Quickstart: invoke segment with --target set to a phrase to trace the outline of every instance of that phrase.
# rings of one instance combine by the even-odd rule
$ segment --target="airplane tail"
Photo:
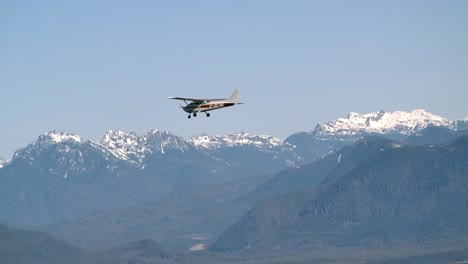
[[[239,103],[239,99],[240,93],[239,89],[236,89],[233,93],[231,97],[230,96],[229,100],[237,104]]]

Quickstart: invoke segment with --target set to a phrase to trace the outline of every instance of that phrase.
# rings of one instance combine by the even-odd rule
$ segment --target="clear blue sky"
[[[374,1],[167,1],[4,1],[0,1],[0,157],[10,158],[15,150],[35,140],[39,134],[52,130],[76,133],[85,139],[100,140],[107,130],[115,129],[142,134],[153,128],[170,131],[185,138],[203,133],[222,135],[240,131],[257,134],[269,134],[283,139],[295,132],[312,130],[317,122],[333,120],[353,112],[366,113],[383,109],[388,111],[420,108],[453,119],[468,117],[468,1]],[[206,97],[228,97],[235,88],[240,88],[242,105],[213,112],[210,118],[202,116],[189,120],[176,101],[168,100],[167,96]]]

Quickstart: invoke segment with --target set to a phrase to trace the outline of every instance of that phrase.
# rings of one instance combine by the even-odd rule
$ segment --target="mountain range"
[[[71,220],[96,210],[106,208],[126,207],[146,202],[154,201],[176,189],[192,185],[216,184],[251,175],[270,173],[300,161],[292,151],[292,146],[272,137],[249,135],[245,133],[230,134],[222,139],[223,147],[209,147],[205,144],[196,145],[170,133],[157,130],[153,130],[140,138],[134,133],[126,134],[120,131],[109,131],[100,142],[84,141],[77,135],[52,131],[39,136],[37,140],[22,149],[16,151],[10,163],[0,170],[0,209],[0,221],[25,225],[50,224]]]
[[[272,174],[287,168],[299,168],[330,152],[356,141],[366,135],[380,135],[386,137],[409,137],[429,126],[442,127],[456,134],[467,125],[467,119],[452,121],[420,109],[409,112],[398,111],[386,113],[382,111],[363,115],[351,113],[348,117],[317,125],[313,131],[296,133],[283,140],[271,136],[246,134],[242,132],[221,136],[202,135],[193,137],[188,141],[167,131],[153,130],[141,136],[134,133],[125,133],[121,131],[108,131],[100,142],[85,140],[75,134],[52,131],[39,136],[37,140],[16,151],[10,162],[1,162],[0,177],[0,221],[28,225],[54,224],[75,219],[97,210],[105,208],[123,208],[146,202],[156,201],[166,194],[186,186],[219,184],[252,175],[261,175]]]
[[[426,261],[428,252],[441,259],[459,259],[466,255],[466,248],[459,246],[468,240],[467,212],[468,188],[467,176],[468,120],[449,120],[421,110],[409,112],[378,112],[362,115],[351,113],[348,117],[317,125],[313,131],[296,133],[283,140],[271,136],[234,133],[224,136],[199,135],[186,140],[167,131],[153,130],[141,136],[120,131],[108,131],[100,142],[81,139],[78,135],[53,131],[40,135],[36,141],[16,151],[10,161],[0,163],[0,222],[21,226],[34,226],[74,245],[58,242],[43,233],[15,230],[0,225],[0,236],[20,235],[21,239],[12,244],[1,244],[0,248],[6,257],[19,253],[15,248],[44,247],[34,241],[51,241],[44,250],[51,253],[53,261],[67,263],[58,252],[59,245],[72,257],[69,263],[206,263],[243,263],[248,259],[251,263],[281,263],[282,256],[296,263],[348,261],[346,253],[339,257],[322,252],[351,252],[357,247],[366,259],[375,259],[365,252],[369,249],[398,248],[398,252],[384,259],[398,263],[398,256],[415,256],[410,253],[400,254],[404,248],[424,248],[422,256],[413,258]],[[232,252],[242,256],[231,262]],[[278,255],[273,262],[263,256]],[[165,247],[183,249],[182,253]],[[359,257],[351,262],[363,263]],[[27,249],[36,254],[38,250]],[[89,252],[101,250],[99,254]]]

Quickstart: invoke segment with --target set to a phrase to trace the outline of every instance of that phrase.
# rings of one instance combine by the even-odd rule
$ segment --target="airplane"
[[[188,117],[190,120],[191,116],[196,117],[199,112],[204,112],[208,118],[211,114],[207,111],[210,111],[239,104],[240,104],[239,99],[240,92],[237,88],[233,93],[230,98],[218,99],[203,99],[195,98],[173,97],[169,97],[169,99],[181,100],[184,101],[186,105],[181,107],[185,112],[189,113]]]

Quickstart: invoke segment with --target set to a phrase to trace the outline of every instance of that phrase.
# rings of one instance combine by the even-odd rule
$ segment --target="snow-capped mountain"
[[[52,131],[40,135],[37,140],[31,143],[24,148],[17,150],[14,154],[11,163],[20,164],[29,164],[26,166],[41,168],[41,170],[47,171],[52,175],[59,175],[66,179],[74,176],[83,177],[91,177],[100,170],[119,175],[120,171],[117,168],[117,164],[122,162],[109,150],[99,143],[91,141],[83,141],[79,135],[61,132]]]
[[[442,126],[451,129],[457,129],[456,121],[449,120],[443,117],[432,114],[421,109],[417,109],[410,112],[401,111],[387,112],[382,111],[365,114],[350,113],[347,118],[342,118],[326,123],[319,123],[311,133],[315,138],[326,139],[333,138],[348,139],[352,138],[356,140],[364,135],[375,134],[379,134],[408,136],[425,128],[430,125],[435,126]]]
[[[20,149],[15,152],[13,156],[13,160],[20,157],[25,158],[34,159],[34,153],[37,153],[47,148],[52,145],[63,143],[68,147],[64,147],[63,152],[67,152],[71,149],[70,146],[78,145],[82,143],[82,139],[77,135],[69,133],[65,133],[61,132],[51,131],[52,132],[45,133],[39,136],[37,140],[33,142],[24,148]]]
[[[314,130],[309,132],[298,132],[288,137],[285,141],[296,146],[296,152],[306,161],[312,161],[327,153],[337,150],[346,145],[353,143],[366,136],[374,135],[395,140],[404,140],[410,136],[430,126],[443,127],[453,131],[468,129],[468,119],[452,120],[439,116],[433,114],[421,109],[417,109],[410,112],[401,111],[387,112],[381,111],[364,114],[360,114],[352,112],[347,117],[324,123],[317,124]]]
[[[0,170],[0,210],[4,213],[0,214],[0,221],[22,224],[48,224],[64,220],[69,220],[101,207],[114,207],[132,204],[136,201],[141,201],[140,193],[144,193],[144,189],[139,182],[134,182],[135,169],[116,157],[100,144],[90,141],[84,141],[77,135],[52,131],[39,136],[37,140],[31,143],[24,148],[16,151],[10,164]],[[132,189],[139,188],[140,192],[129,192],[126,186]]]

